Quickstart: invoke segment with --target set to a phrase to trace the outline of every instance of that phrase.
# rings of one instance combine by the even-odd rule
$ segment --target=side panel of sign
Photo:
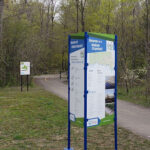
[[[70,118],[73,122],[74,120],[75,122],[76,118],[83,118],[84,116],[84,81],[84,50],[85,52],[84,44],[84,40],[80,39],[71,39],[70,48],[70,115],[71,113]]]
[[[87,88],[88,92],[87,99],[87,118],[91,121],[93,117],[95,121],[95,117],[96,118],[98,119],[97,123],[104,124],[105,124],[103,121],[113,122],[112,112],[110,110],[108,113],[108,109],[106,107],[106,103],[110,103],[114,106],[114,101],[115,77],[115,69],[114,71],[115,63],[115,57],[114,42],[93,37],[89,37],[88,39],[87,48],[88,55],[87,62],[88,60],[87,80]],[[93,126],[96,125],[94,123]],[[107,115],[107,120],[106,118]]]

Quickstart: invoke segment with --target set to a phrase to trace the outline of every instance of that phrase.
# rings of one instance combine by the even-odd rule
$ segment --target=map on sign
[[[87,88],[88,92],[87,97],[87,117],[90,122],[87,126],[93,126],[97,124],[104,124],[108,121],[109,122],[113,122],[113,120],[112,116],[107,114],[106,109],[106,104],[108,103],[112,103],[114,102],[114,98],[115,80],[115,55],[114,42],[98,38],[93,37],[89,37],[87,45],[88,45],[87,50],[87,61],[88,65],[87,74]],[[99,120],[101,121],[99,123],[98,119]]]
[[[108,66],[112,69],[113,68],[114,68],[115,61],[114,56],[114,52],[112,51],[105,51],[107,52],[95,53],[90,53],[92,54],[88,55],[88,59],[90,62],[90,64],[96,64]]]
[[[20,75],[30,75],[30,62],[20,62]]]

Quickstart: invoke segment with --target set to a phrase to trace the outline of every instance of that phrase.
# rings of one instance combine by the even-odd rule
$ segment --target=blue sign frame
[[[87,86],[87,69],[88,65],[87,60],[87,41],[89,37],[88,33],[86,31],[84,36],[85,46],[85,53],[84,66],[84,150],[87,150],[87,120],[88,122],[87,115],[87,93],[88,95]],[[73,150],[73,148],[71,148],[71,137],[70,139],[71,132],[71,128],[70,111],[70,59],[71,47],[70,49],[71,43],[70,45],[71,40],[71,36],[68,36],[68,147],[63,150]],[[115,35],[115,67],[115,92],[114,97],[115,95],[114,112],[114,131],[115,145],[114,149],[117,150],[118,150],[118,145],[117,140],[118,142],[117,131],[117,39],[117,35]]]
[[[117,40],[117,35],[115,35],[115,102],[114,106],[115,104],[114,109],[115,116],[114,119],[114,126],[115,140],[115,150],[119,149],[118,148],[118,139],[117,134],[118,136],[117,129],[117,68],[118,70],[117,61],[117,44],[118,38]]]
[[[87,60],[87,41],[89,36],[88,35],[86,31],[85,33],[85,57],[84,61],[85,59],[84,66],[84,150],[87,150],[87,120],[88,122],[87,117],[87,93],[88,95],[87,86],[87,69],[88,65]]]

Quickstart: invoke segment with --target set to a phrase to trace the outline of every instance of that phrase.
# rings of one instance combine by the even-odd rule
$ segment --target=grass
[[[31,88],[29,92],[23,92],[21,93],[19,88],[8,88],[0,89],[0,150],[61,150],[67,146],[67,102],[61,99],[50,93],[38,88],[33,87],[35,88]],[[114,138],[113,125],[106,125],[108,126],[97,127],[88,129],[88,150],[100,150],[102,149],[107,150],[112,150],[114,146]],[[138,136],[133,134],[125,129],[119,128],[118,131],[118,142],[119,150],[150,150],[150,141]],[[72,146],[76,150],[83,150],[83,128],[72,125],[71,135],[72,139]]]
[[[125,88],[119,87],[118,88],[118,98],[122,100],[128,101],[133,103],[136,104],[146,107],[150,107],[150,97],[146,98],[145,93],[145,88],[143,87],[137,86],[137,87],[129,89],[129,93],[127,95]]]

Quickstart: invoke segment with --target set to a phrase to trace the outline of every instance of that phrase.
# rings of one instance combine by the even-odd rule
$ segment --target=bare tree
[[[109,0],[108,2],[108,6],[107,6],[109,11],[107,15],[107,19],[106,30],[107,35],[110,31],[110,20],[111,8],[110,4],[111,5],[110,3],[112,2]]]
[[[54,0],[47,0],[46,3],[47,1],[46,6],[46,11],[47,15],[46,24],[46,38],[47,40],[50,39],[50,42],[47,43],[49,43],[49,47],[52,48],[53,46],[54,31],[54,21],[56,13],[56,1]]]
[[[56,12],[55,13],[56,3],[53,1],[55,0],[51,0],[51,26],[52,34],[53,36],[54,23],[55,14]]]
[[[76,14],[77,12],[76,21],[76,32],[80,31],[79,30],[79,0],[75,0],[76,4]]]
[[[42,4],[40,5],[38,5],[39,12],[40,16],[40,35],[44,34],[43,33],[43,29],[44,19],[44,5]]]
[[[87,0],[80,0],[80,8],[79,6],[81,14],[81,18],[82,32],[86,31],[85,30],[85,9]]]
[[[50,0],[50,14],[51,28],[51,33],[50,44],[50,48],[52,48],[53,50],[54,46],[54,21],[56,13],[56,1],[54,0]]]
[[[4,0],[0,0],[0,43],[2,47],[2,31],[3,17],[3,10],[4,4]]]
[[[126,31],[125,25],[126,23],[124,9],[124,5],[125,5],[123,1],[124,0],[121,0],[121,14],[120,16],[121,20],[120,18],[121,24],[120,22],[121,27],[120,31],[120,35],[122,38],[120,42],[120,53],[121,57],[120,58],[120,62],[122,69],[124,73],[124,80],[127,94],[128,92],[129,94],[129,85],[128,80],[129,82],[128,73],[127,61],[128,55],[127,57],[128,52],[127,51],[127,47],[125,38],[126,34],[125,35]]]
[[[149,86],[150,80],[150,0],[145,0],[146,12],[146,44],[145,42],[146,46],[146,50],[147,54],[146,53],[147,57],[147,74],[146,78],[147,82],[146,81],[147,85],[147,94],[145,95],[149,95],[150,93],[150,84]]]
[[[2,42],[2,33],[3,19],[3,12],[4,4],[4,0],[0,0],[0,67],[1,65],[0,70],[0,82],[3,81],[4,81],[5,70],[3,66],[4,63],[5,65],[4,57],[3,57]]]

